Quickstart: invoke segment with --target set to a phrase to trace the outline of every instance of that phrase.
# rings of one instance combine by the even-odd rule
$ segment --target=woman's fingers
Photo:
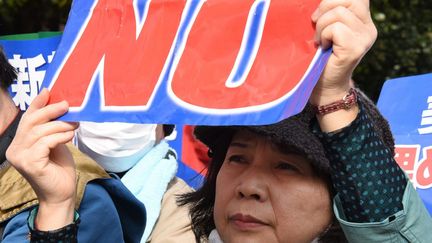
[[[372,21],[370,14],[369,5],[369,0],[323,0],[318,7],[314,12],[311,17],[313,22],[316,22],[320,16],[333,9],[339,7],[343,7],[349,10],[355,14],[363,23],[368,23]]]
[[[377,36],[377,30],[371,18],[369,8],[369,1],[349,0],[323,0],[312,16],[316,24],[315,41],[320,44],[325,49],[333,45],[333,54],[341,59],[337,60],[343,62],[345,58],[348,63],[352,60],[361,58],[374,42]]]
[[[37,125],[31,128],[26,135],[26,143],[30,145],[34,143],[38,140],[45,136],[48,136],[57,133],[65,132],[69,131],[73,131],[78,127],[77,123],[66,122],[62,121],[51,121],[51,122],[40,124],[42,125]]]
[[[319,43],[323,45],[321,46],[325,49],[329,48],[332,42],[332,39],[326,39],[322,33],[326,28],[335,28],[331,26],[335,24],[340,25],[346,25],[345,31],[340,34],[345,35],[351,35],[350,31],[351,32],[355,31],[356,32],[360,31],[360,28],[362,28],[363,24],[351,11],[346,8],[342,7],[337,7],[327,12],[320,17],[316,23],[315,40]]]
[[[35,98],[27,110],[23,115],[22,122],[21,122],[23,129],[29,129],[29,128],[39,124],[45,123],[52,120],[56,119],[64,114],[68,111],[69,107],[68,103],[65,101],[47,105],[49,100],[49,91],[44,88]]]
[[[316,42],[321,44],[322,48],[327,48],[331,46],[333,50],[331,55],[317,85],[315,87],[310,99],[311,102],[317,105],[328,104],[337,100],[345,95],[350,86],[352,72],[366,52],[370,49],[377,37],[377,31],[370,14],[368,0],[323,0],[315,12],[310,16],[316,25]]]
[[[30,113],[29,114],[44,107],[45,107],[49,100],[49,94],[48,90],[44,88],[41,91],[33,100],[26,112]]]
[[[51,121],[52,120],[56,119],[67,112],[69,107],[68,103],[65,101],[64,101],[57,103],[48,105],[44,107],[39,108],[38,110],[34,110],[29,113],[25,112],[23,116],[23,126],[33,127],[33,126]]]
[[[61,144],[64,144],[72,140],[74,134],[74,130],[65,130],[67,131],[52,133],[35,140],[33,144],[27,145],[19,142],[20,141],[15,141],[11,144],[6,152],[6,156],[8,159],[14,166],[22,168],[31,168],[31,166],[23,166],[33,159],[34,160],[38,160],[38,158],[43,158],[48,159],[48,157],[50,150]],[[37,154],[30,155],[31,151],[37,152]]]
[[[72,139],[74,135],[74,131],[66,131],[64,132],[60,132],[51,134],[43,137],[38,140],[35,144],[36,147],[53,149],[57,146],[61,144],[64,144],[72,140]]]
[[[59,144],[67,142],[71,140],[78,125],[77,123],[67,122],[54,120],[65,113],[68,109],[68,105],[67,102],[61,102],[54,104],[48,105],[49,95],[48,90],[44,89],[34,100],[27,111],[24,113],[17,130],[15,137],[8,150],[7,155],[13,163],[18,164],[26,163],[29,161],[48,161],[50,149],[52,149]],[[37,146],[37,150],[33,149]]]

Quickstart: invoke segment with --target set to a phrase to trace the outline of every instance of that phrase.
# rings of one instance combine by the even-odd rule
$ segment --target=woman
[[[194,231],[198,238],[215,242],[214,238],[220,237],[226,242],[311,242],[315,240],[319,242],[363,242],[386,242],[389,238],[407,237],[403,242],[429,242],[430,237],[426,228],[431,224],[431,220],[417,195],[397,165],[392,159],[392,150],[393,142],[388,135],[388,125],[376,112],[369,101],[360,95],[359,102],[361,110],[356,120],[342,131],[329,135],[319,131],[311,109],[307,109],[300,114],[276,124],[268,126],[232,127],[199,127],[194,131],[197,137],[211,148],[212,161],[207,180],[202,188],[196,192],[184,196],[182,202],[190,204]],[[358,138],[357,142],[344,144],[338,138],[330,142],[323,137],[321,142],[311,131],[311,124],[318,136],[345,137],[351,139]],[[403,236],[404,231],[416,232],[416,239]],[[367,144],[376,142],[381,144],[369,150]],[[376,231],[384,233],[384,238],[377,238]],[[398,200],[379,202],[383,199],[400,198]],[[410,226],[409,221],[414,219],[419,220]],[[332,147],[340,149],[339,152],[332,151]],[[376,201],[375,205],[362,203]],[[373,153],[372,158],[362,155]],[[402,223],[396,227],[392,222]],[[399,218],[403,210],[404,219]],[[373,136],[367,136],[377,129]],[[380,175],[383,169],[389,171]],[[375,157],[375,151],[386,151],[380,152]],[[411,204],[403,204],[402,199]],[[383,160],[383,164],[374,162]],[[369,128],[364,124],[372,124]],[[392,183],[384,183],[387,179]],[[377,189],[379,194],[373,195]],[[369,223],[369,228],[363,223]],[[346,160],[339,159],[345,156]],[[365,167],[356,167],[360,164]]]
[[[223,238],[225,242],[289,242],[311,242],[315,236],[326,230],[332,224],[330,181],[328,177],[328,162],[318,140],[309,132],[305,122],[301,122],[300,117],[293,117],[275,125],[256,127],[198,127],[195,131],[197,137],[211,148],[212,161],[207,180],[202,189],[184,198],[193,205],[191,213],[195,231],[200,238],[207,237],[211,231],[213,238],[215,234],[214,227]],[[308,232],[303,236],[294,235],[294,232],[301,233]],[[307,146],[298,146],[303,144]]]
[[[333,53],[310,99],[311,105],[299,115],[269,126],[224,127],[198,127],[195,131],[196,136],[210,148],[212,160],[206,181],[200,190],[183,196],[179,202],[190,205],[194,231],[198,240],[214,242],[417,242],[431,242],[432,236],[427,230],[432,221],[417,194],[393,159],[393,143],[387,126],[375,108],[352,88],[351,76],[354,68],[376,38],[376,30],[369,14],[369,1],[341,1],[323,0],[311,19],[316,23],[317,39],[324,48],[333,43]]]

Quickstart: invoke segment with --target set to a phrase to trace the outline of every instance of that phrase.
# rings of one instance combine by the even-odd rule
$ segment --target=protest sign
[[[234,1],[229,0],[147,1],[75,0],[60,44],[55,57],[47,72],[43,86],[51,88],[51,103],[66,99],[71,106],[70,111],[60,119],[78,121],[120,121],[146,123],[203,124],[225,125],[230,124],[259,124],[272,123],[302,110],[332,50],[322,52],[313,42],[314,28],[310,18],[320,0],[308,0],[300,2],[280,0]]]
[[[9,90],[10,93],[16,105],[22,110],[26,110],[35,96],[40,91],[41,85],[45,72],[60,41],[61,37],[61,32],[42,32],[38,33],[24,34],[4,36],[0,36],[0,44],[4,49],[10,62],[19,72],[18,79],[14,81]],[[187,129],[187,134],[183,135],[184,128],[178,125],[172,135],[167,138],[168,144],[177,152],[178,164],[177,176],[181,178],[193,188],[199,188],[203,181],[203,177],[205,173],[204,165],[200,163],[194,148],[194,143],[197,142],[192,136],[191,129]],[[45,62],[41,61],[43,57]]]
[[[61,39],[61,32],[42,32],[40,33],[25,34],[5,36],[0,37],[0,44],[3,48],[9,61],[18,71],[18,78],[11,86],[9,90],[15,103],[21,110],[25,110],[30,104],[33,99],[39,92],[43,82],[48,64],[51,62],[58,45]]]
[[[388,119],[396,142],[395,151],[395,158],[399,165],[408,175],[432,216],[432,74],[415,76],[400,78],[387,81],[384,85],[378,102],[378,106],[383,115]]]

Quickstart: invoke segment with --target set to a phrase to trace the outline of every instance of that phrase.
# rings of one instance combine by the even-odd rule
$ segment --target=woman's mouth
[[[264,226],[268,226],[269,225],[260,220],[254,217],[249,215],[244,215],[239,213],[233,215],[229,217],[229,222],[233,224],[234,226],[235,227],[242,231],[253,230]]]

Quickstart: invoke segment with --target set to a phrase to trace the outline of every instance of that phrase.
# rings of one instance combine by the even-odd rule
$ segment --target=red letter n
[[[73,108],[82,106],[91,81],[99,64],[103,64],[103,80],[100,80],[104,88],[100,91],[105,95],[101,98],[106,102],[102,106],[147,106],[155,89],[176,35],[186,1],[179,0],[175,1],[158,0],[148,1],[147,12],[142,29],[138,27],[133,1],[99,0],[96,4],[81,36],[70,54],[65,61],[52,88],[51,103],[66,99]]]

